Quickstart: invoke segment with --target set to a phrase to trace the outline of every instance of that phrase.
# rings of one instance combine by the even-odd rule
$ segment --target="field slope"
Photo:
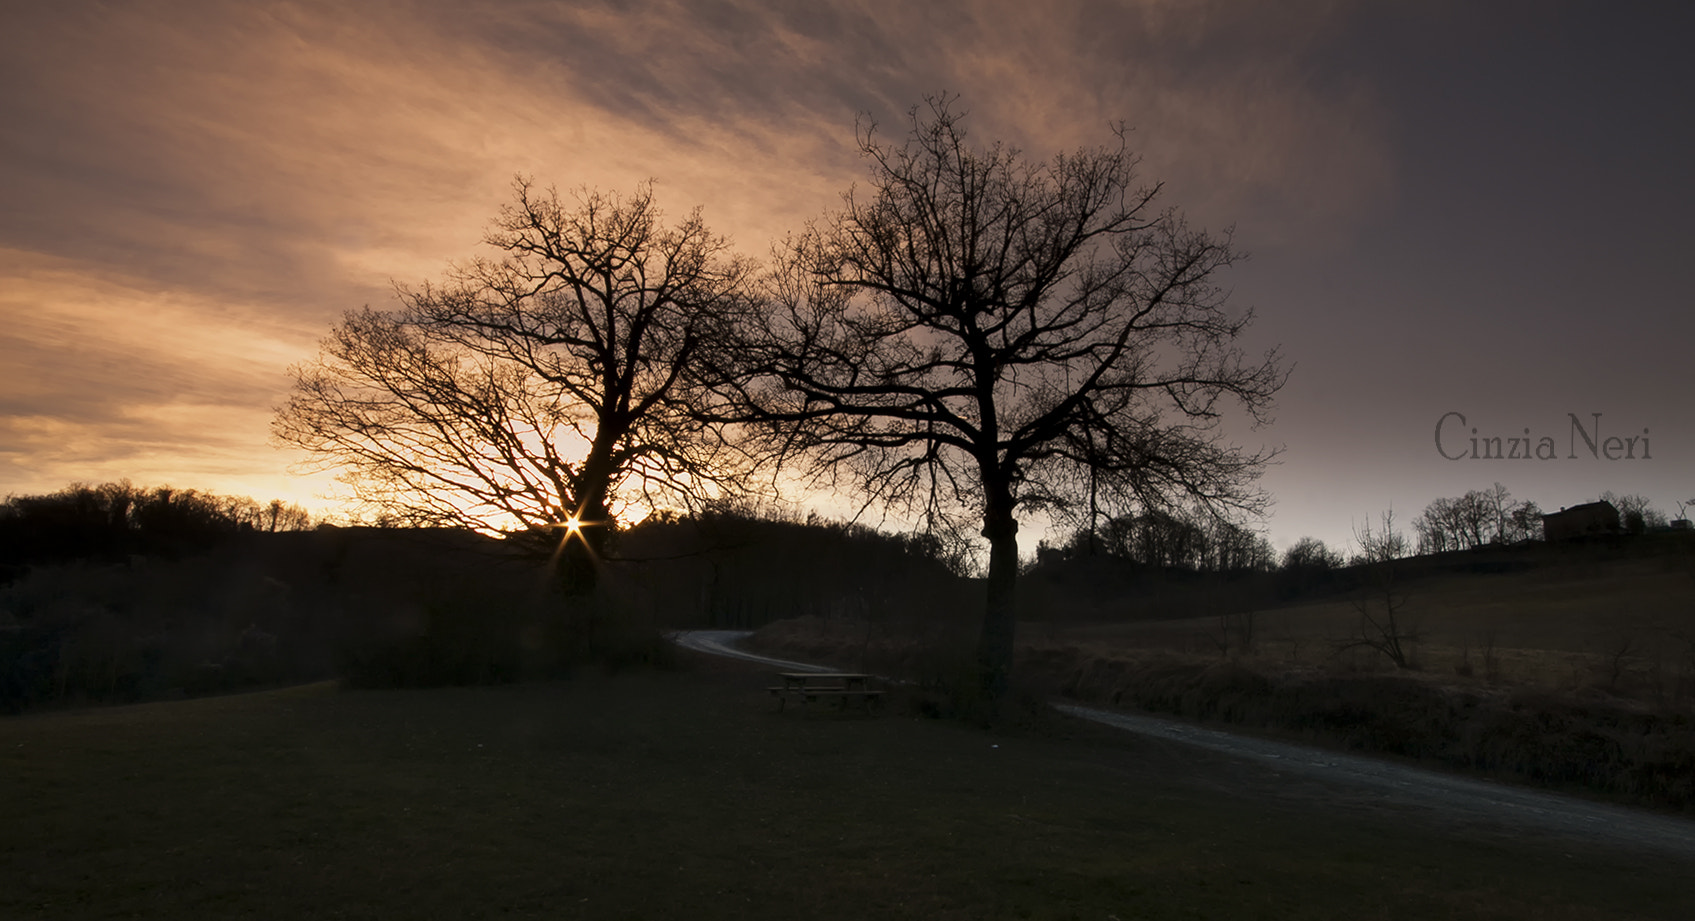
[[[759,668],[704,662],[688,673],[581,679],[570,683],[469,690],[343,692],[326,685],[191,701],[29,716],[0,723],[0,918],[348,917],[749,918],[1688,918],[1691,863],[1556,838],[1519,839],[1487,826],[1463,826],[1358,798],[1326,805],[1321,789],[1215,755],[1064,721],[1042,733],[993,734],[895,715],[873,720],[773,713]]]

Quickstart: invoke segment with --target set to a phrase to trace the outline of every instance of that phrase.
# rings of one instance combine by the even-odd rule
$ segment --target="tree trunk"
[[[582,524],[577,532],[566,536],[559,560],[558,578],[566,596],[579,597],[593,594],[598,581],[598,571],[609,542],[611,523],[607,505],[607,497],[613,472],[612,451],[613,438],[597,438],[583,464],[578,482],[577,508],[571,511]]]
[[[985,613],[978,654],[981,679],[991,707],[997,706],[1006,693],[1013,667],[1016,624],[1015,591],[1018,566],[1017,522],[1012,513],[1013,505],[1010,494],[1001,489],[998,496],[992,492],[986,508],[983,535],[990,541],[990,552]]]
[[[593,594],[597,583],[597,567],[594,548],[587,544],[587,536],[579,540],[577,535],[566,534],[557,562],[555,574],[561,589],[567,597],[581,597]]]

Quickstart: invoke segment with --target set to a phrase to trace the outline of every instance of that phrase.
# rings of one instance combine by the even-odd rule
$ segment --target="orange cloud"
[[[1246,241],[1337,232],[1386,193],[1393,168],[1368,89],[1319,87],[1303,76],[1302,54],[1328,37],[1329,5],[1302,5],[1271,16],[1228,3],[831,3],[806,4],[639,2],[629,4],[225,2],[115,5],[73,1],[9,10],[0,49],[9,79],[0,103],[12,140],[1,150],[0,377],[7,394],[0,423],[0,491],[51,489],[69,480],[117,477],[279,495],[290,460],[268,445],[268,415],[286,394],[286,372],[345,309],[388,302],[391,280],[411,285],[472,254],[516,172],[549,184],[625,189],[651,177],[673,214],[703,204],[708,221],[752,254],[829,206],[861,173],[851,135],[855,113],[868,110],[893,133],[905,108],[942,89],[961,94],[978,138],[1004,137],[1037,154],[1110,140],[1109,121],[1128,120],[1151,179],[1170,179],[1172,200],[1213,225],[1237,221]],[[1243,31],[1270,30],[1269,41],[1243,43]]]

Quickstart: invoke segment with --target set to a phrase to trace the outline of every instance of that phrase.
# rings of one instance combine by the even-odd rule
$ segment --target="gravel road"
[[[669,637],[678,645],[695,651],[753,662],[794,671],[817,672],[830,672],[836,670],[828,667],[779,659],[740,650],[736,645],[753,631],[717,630],[676,631]]]
[[[1250,769],[1232,773],[1231,786],[1242,794],[1287,797],[1352,808],[1408,812],[1432,823],[1508,835],[1550,836],[1695,860],[1695,821],[1512,786],[1465,778],[1377,759],[1240,735],[1166,719],[1058,702],[1053,706],[1063,713],[1157,740],[1222,754]],[[830,671],[827,667],[766,657],[736,647],[751,631],[680,631],[671,638],[683,648],[796,671]]]

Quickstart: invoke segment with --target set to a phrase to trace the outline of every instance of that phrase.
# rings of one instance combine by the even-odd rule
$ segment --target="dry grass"
[[[1399,670],[1377,651],[1348,644],[1360,636],[1359,602],[1374,602],[1370,594],[1351,594],[1278,609],[1185,619],[1082,624],[1051,621],[1021,624],[1019,674],[1027,691],[1221,722],[1343,747],[1403,756],[1485,774],[1677,810],[1695,810],[1695,583],[1687,559],[1674,556],[1593,561],[1580,558],[1540,569],[1492,574],[1440,574],[1398,583],[1406,601],[1399,615],[1417,639],[1408,645],[1415,669]],[[947,663],[969,658],[969,625],[877,625],[809,619],[773,624],[755,637],[760,647],[788,656],[884,670],[929,685],[948,685]]]
[[[1501,677],[1516,685],[1569,683],[1573,664],[1584,665],[1609,656],[1629,640],[1632,651],[1627,657],[1639,672],[1646,673],[1657,656],[1666,672],[1676,671],[1675,655],[1695,640],[1695,578],[1688,560],[1675,557],[1580,562],[1560,567],[1496,574],[1445,574],[1399,583],[1406,596],[1405,616],[1419,629],[1425,671],[1451,671],[1469,657],[1475,664],[1487,650],[1512,660]],[[1108,650],[1153,649],[1202,654],[1216,652],[1221,623],[1217,615],[1181,619],[1079,624],[1042,622],[1027,624],[1023,636],[1034,641]],[[1353,634],[1358,618],[1354,592],[1340,596],[1254,612],[1257,653],[1302,662],[1318,662],[1329,656],[1337,643]]]
[[[1418,637],[1411,649],[1419,672],[1430,678],[1474,679],[1486,686],[1562,691],[1601,690],[1612,696],[1654,704],[1695,701],[1695,563],[1682,554],[1613,560],[1558,556],[1558,565],[1496,574],[1440,574],[1400,580],[1395,589],[1406,598],[1399,617]],[[1283,607],[1180,619],[1079,623],[1051,620],[1023,624],[1021,640],[1034,647],[1076,648],[1086,655],[1108,657],[1136,651],[1216,656],[1224,644],[1230,654],[1297,667],[1344,667],[1356,671],[1388,665],[1368,649],[1352,649],[1338,656],[1338,649],[1359,635],[1359,602],[1381,606],[1370,591],[1353,591]],[[1243,625],[1251,625],[1252,642],[1244,647],[1240,636]]]

